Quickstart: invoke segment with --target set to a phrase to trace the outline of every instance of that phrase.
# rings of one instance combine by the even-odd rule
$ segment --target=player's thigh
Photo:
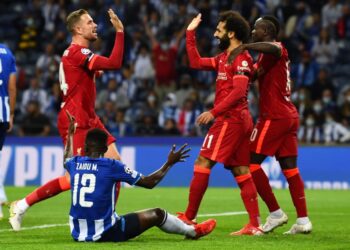
[[[111,144],[116,142],[116,138],[107,130],[99,118],[96,123],[94,128],[98,128],[104,131],[107,135],[107,145],[111,145]],[[119,153],[118,154],[119,156]]]
[[[1,121],[0,126],[0,150],[1,152],[4,143],[7,131],[9,127],[9,123],[8,122],[2,123]]]
[[[240,142],[242,135],[242,130],[245,125],[237,123],[221,122],[215,122],[208,132],[203,142],[202,146],[200,150],[200,156],[204,157],[211,160],[211,161],[224,163],[230,158],[232,154],[237,148]]]
[[[102,236],[99,242],[119,242],[126,241],[137,236],[141,233],[139,216],[135,213],[130,213],[120,217],[120,218],[112,227],[102,234]]]
[[[271,156],[275,155],[283,142],[286,134],[288,130],[289,123],[284,120],[261,120],[259,119],[251,134],[250,139],[250,151],[251,151],[257,154],[267,155]]]
[[[284,139],[281,144],[276,155],[277,158],[294,157],[298,156],[298,141],[297,134],[299,126],[299,121],[296,117],[296,119],[290,119],[290,125],[289,129],[285,134]]]

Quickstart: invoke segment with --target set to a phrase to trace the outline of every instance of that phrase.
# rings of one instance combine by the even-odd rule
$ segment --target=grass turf
[[[276,195],[283,209],[289,216],[289,223],[281,228],[276,229],[273,233],[258,237],[235,237],[229,236],[229,232],[239,230],[247,221],[247,215],[211,216],[218,220],[216,229],[208,236],[196,241],[183,240],[183,236],[165,234],[157,228],[149,230],[137,238],[124,243],[78,243],[73,241],[70,235],[68,224],[69,200],[69,191],[46,201],[37,204],[30,208],[24,218],[22,226],[26,228],[43,225],[60,224],[59,226],[40,229],[30,229],[17,232],[11,231],[7,221],[8,213],[7,208],[4,207],[5,218],[0,221],[0,249],[20,249],[24,250],[37,249],[134,249],[168,249],[219,249],[267,249],[271,250],[298,249],[350,249],[350,191],[307,190],[307,197],[309,213],[314,227],[312,234],[306,235],[281,235],[294,223],[296,218],[294,208],[288,190],[276,190]],[[137,188],[128,189],[124,188],[121,193],[117,208],[118,214],[122,214],[147,208],[156,207],[161,207],[173,214],[178,211],[183,211],[186,205],[188,192],[188,188],[156,188],[152,190]],[[203,201],[199,214],[220,213],[239,211],[244,211],[238,189],[220,188],[209,188]],[[18,188],[12,187],[6,187],[9,200],[18,199],[34,189],[32,187]],[[260,201],[260,208],[263,221],[267,215],[267,210],[264,204]],[[206,217],[198,217],[199,222],[208,218]]]

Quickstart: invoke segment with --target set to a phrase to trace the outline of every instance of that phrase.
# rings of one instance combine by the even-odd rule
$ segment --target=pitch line
[[[235,212],[230,212],[218,213],[204,214],[200,214],[196,216],[199,217],[210,217],[214,216],[218,217],[223,216],[240,215],[247,214],[247,212],[245,211],[237,211]]]
[[[22,227],[20,230],[20,231],[38,229],[42,229],[56,227],[60,227],[69,226],[68,222],[64,224],[47,224],[35,226],[29,227]],[[220,213],[204,214],[200,214],[196,216],[198,217],[202,217],[221,216],[227,216],[240,215],[247,214],[247,212],[243,211],[239,211],[235,212],[228,212]],[[4,232],[13,231],[12,229],[2,229],[4,230],[0,230],[0,232]]]
[[[30,227],[22,227],[20,230],[20,231],[36,229],[41,229],[54,227],[58,227],[69,226],[69,224],[67,223],[63,224],[47,224],[41,225]],[[5,230],[0,230],[0,232],[14,231],[12,230],[14,229],[3,229]]]

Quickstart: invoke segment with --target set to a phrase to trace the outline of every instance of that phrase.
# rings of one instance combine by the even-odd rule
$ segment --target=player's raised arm
[[[200,55],[196,46],[196,40],[195,31],[201,21],[201,14],[198,14],[191,22],[188,26],[186,32],[186,48],[189,60],[190,66],[191,68],[209,70],[215,70],[216,68],[216,63],[214,58],[202,58]]]
[[[71,115],[67,110],[66,112],[69,122],[68,133],[67,138],[68,136],[67,141],[64,153],[64,163],[68,157],[69,158],[73,156],[73,135],[75,131],[76,127],[75,117]]]
[[[123,32],[124,30],[124,29],[123,25],[121,21],[118,17],[111,8],[110,10],[109,8],[108,12],[110,19],[111,22],[113,26],[116,30],[118,32]]]
[[[110,56],[109,57],[105,57],[94,54],[90,59],[90,60],[87,66],[90,70],[99,70],[118,69],[121,67],[122,63],[124,48],[124,29],[123,25],[121,21],[111,8],[110,10],[109,8],[108,12],[110,19],[110,20],[116,31],[116,35],[113,49]]]
[[[138,182],[135,185],[151,189],[157,185],[164,177],[172,166],[178,162],[184,162],[186,158],[190,157],[187,153],[192,149],[188,148],[187,149],[187,144],[185,144],[177,151],[175,151],[176,145],[173,145],[167,160],[161,168],[147,176],[142,176]]]

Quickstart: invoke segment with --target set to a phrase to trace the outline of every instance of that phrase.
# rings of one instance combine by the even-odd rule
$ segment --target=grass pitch
[[[294,208],[290,198],[288,190],[277,190],[276,195],[283,209],[289,216],[289,223],[270,234],[258,237],[235,237],[229,236],[230,232],[238,230],[247,222],[247,214],[233,215],[227,215],[223,213],[244,211],[238,189],[222,188],[208,188],[199,213],[200,215],[211,214],[219,214],[211,217],[217,219],[217,227],[211,234],[197,241],[183,240],[183,236],[166,234],[156,228],[151,229],[140,236],[125,243],[76,243],[71,238],[68,224],[69,200],[69,191],[48,200],[37,204],[30,208],[24,218],[23,223],[24,230],[17,232],[11,231],[7,221],[8,211],[4,206],[5,217],[0,223],[0,249],[19,249],[23,250],[38,249],[128,249],[176,250],[195,249],[262,249],[277,250],[291,249],[295,250],[314,249],[350,249],[350,191],[342,191],[307,190],[307,197],[309,213],[314,227],[312,234],[306,235],[281,235],[294,223],[296,218]],[[187,202],[188,188],[156,188],[152,191],[139,188],[123,188],[117,209],[119,215],[150,207],[161,207],[173,214],[178,211],[184,211]],[[31,191],[35,187],[18,188],[8,186],[6,190],[10,200],[19,199]],[[267,215],[267,210],[264,204],[260,201],[260,209],[263,221]],[[203,221],[209,217],[198,217],[198,221]],[[43,225],[48,225],[53,227],[37,228]]]

